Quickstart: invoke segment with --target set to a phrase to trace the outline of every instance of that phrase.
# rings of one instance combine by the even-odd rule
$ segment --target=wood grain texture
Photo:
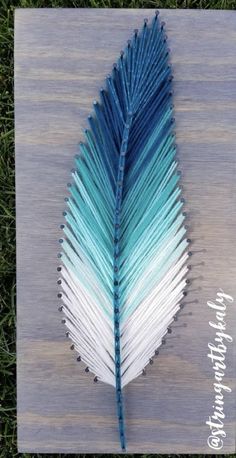
[[[17,290],[18,410],[18,444],[20,452],[63,453],[120,453],[119,448],[113,388],[101,384],[94,384],[92,375],[84,373],[84,366],[76,361],[75,354],[70,351],[58,307],[56,273],[58,244],[66,187],[79,141],[94,99],[112,65],[134,28],[140,27],[145,17],[152,18],[153,10],[25,9],[16,11],[15,36],[15,110],[16,132],[17,244]],[[236,12],[220,11],[161,10],[161,17],[166,23],[174,75],[174,95],[177,141],[183,189],[188,214],[189,234],[193,241],[192,278],[188,297],[189,301],[197,299],[199,303],[189,303],[154,363],[147,371],[147,376],[139,378],[125,388],[126,417],[128,453],[213,453],[207,445],[208,429],[205,422],[213,412],[213,372],[207,354],[207,344],[214,339],[214,333],[208,323],[215,315],[207,305],[207,300],[214,300],[220,287],[236,298],[235,276],[236,272],[235,230],[236,226],[235,193],[236,115]],[[228,345],[226,382],[234,391],[225,395],[225,430],[227,434],[221,453],[233,452],[235,447],[235,360],[233,356],[233,345]],[[227,312],[228,332],[236,338],[235,306],[229,306]]]

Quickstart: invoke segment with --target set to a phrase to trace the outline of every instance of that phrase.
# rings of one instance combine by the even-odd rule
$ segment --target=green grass
[[[1,436],[0,451],[0,458],[10,458],[21,455],[17,453],[16,444],[16,425],[15,356],[15,214],[14,177],[14,118],[13,95],[13,16],[15,7],[99,7],[166,8],[203,8],[226,9],[236,9],[236,0],[230,0],[149,0],[66,0],[53,0],[49,1],[43,0],[0,0],[0,84],[1,88],[0,95],[0,378],[1,382],[0,397]],[[25,455],[21,457],[35,456],[41,455]],[[68,457],[73,455],[60,455]],[[42,455],[46,457],[51,455]]]

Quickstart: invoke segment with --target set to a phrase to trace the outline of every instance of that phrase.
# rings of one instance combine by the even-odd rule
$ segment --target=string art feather
[[[67,200],[68,208],[64,213],[65,223],[62,227],[63,231],[60,273],[61,297],[67,332],[73,343],[72,347],[79,353],[78,359],[86,363],[86,370],[95,373],[95,379],[113,386],[115,390],[120,441],[122,449],[126,448],[123,399],[122,390],[130,382],[144,372],[145,366],[151,362],[179,309],[185,293],[189,242],[184,224],[185,215],[182,211],[183,204],[175,155],[176,151],[171,88],[171,68],[168,62],[168,52],[164,27],[156,14],[149,27],[146,19],[140,32],[136,31],[107,78],[105,88],[100,90],[100,101],[94,101],[94,113],[88,118],[89,128],[85,130],[85,141],[80,144],[80,152],[75,159],[75,168],[72,172],[73,182],[69,186],[70,196]]]

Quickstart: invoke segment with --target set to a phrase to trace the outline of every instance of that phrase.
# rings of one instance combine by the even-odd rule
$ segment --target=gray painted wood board
[[[84,366],[76,361],[76,355],[70,351],[58,307],[57,288],[58,242],[67,183],[70,179],[70,171],[92,103],[118,55],[135,28],[140,28],[144,17],[151,18],[155,10],[69,9],[16,9],[15,28],[15,84],[17,255],[18,446],[20,452],[63,453],[120,453],[113,389],[103,384],[93,384],[93,375],[84,373]],[[214,333],[208,322],[214,318],[214,312],[207,305],[208,300],[214,300],[219,287],[236,297],[235,277],[236,271],[234,238],[236,225],[235,197],[236,109],[236,11],[161,10],[161,17],[166,23],[174,75],[174,96],[177,140],[183,190],[188,214],[189,235],[193,241],[192,280],[186,300],[187,304],[166,343],[145,377],[140,377],[125,388],[126,418],[128,453],[213,453],[207,444],[209,430],[205,422],[213,412],[214,394],[214,376],[208,354],[208,343],[214,339]],[[235,448],[235,362],[233,356],[233,345],[228,344],[225,381],[234,392],[225,394],[225,429],[227,433],[221,453],[233,452]],[[235,308],[232,304],[227,311],[227,330],[235,338]]]

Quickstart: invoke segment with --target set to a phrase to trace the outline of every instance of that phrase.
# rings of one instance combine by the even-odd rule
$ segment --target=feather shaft
[[[126,444],[124,422],[123,399],[121,381],[121,359],[120,354],[121,350],[120,339],[120,313],[119,290],[120,276],[119,272],[120,264],[119,260],[120,250],[120,239],[121,231],[120,227],[121,223],[121,212],[125,163],[125,158],[127,151],[128,141],[130,129],[132,122],[132,114],[128,114],[127,121],[126,120],[121,146],[118,171],[117,180],[115,209],[114,230],[114,265],[113,263],[114,271],[114,297],[113,301],[114,309],[114,330],[115,364],[116,386],[116,390],[117,410],[119,421],[119,428],[121,444],[122,449],[125,450]]]

